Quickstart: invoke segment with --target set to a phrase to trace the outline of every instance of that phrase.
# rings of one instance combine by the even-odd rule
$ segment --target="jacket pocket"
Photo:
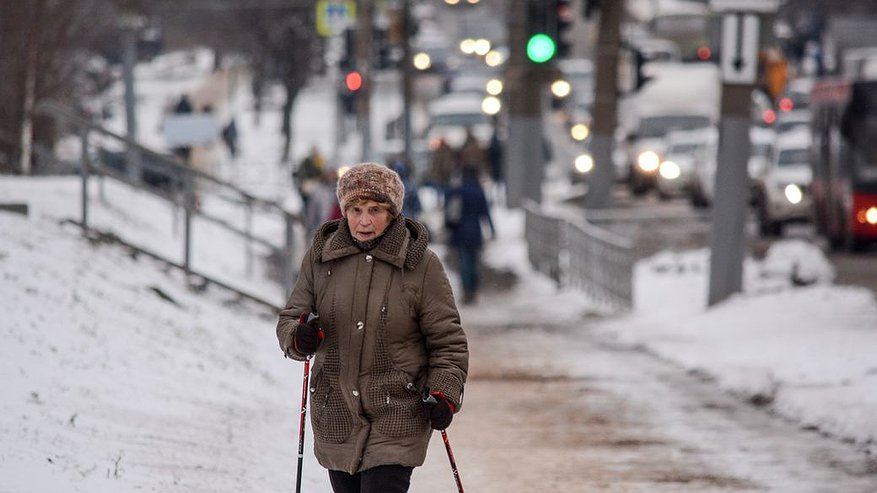
[[[376,414],[376,427],[381,434],[391,437],[406,437],[420,435],[427,429],[428,423],[424,414],[420,388],[413,377],[403,370],[394,368],[380,379],[379,390],[375,404]]]
[[[336,385],[332,385],[331,381],[320,372],[313,376],[314,383],[311,387],[311,422],[316,438],[329,443],[343,443],[350,435],[352,431],[352,417]]]

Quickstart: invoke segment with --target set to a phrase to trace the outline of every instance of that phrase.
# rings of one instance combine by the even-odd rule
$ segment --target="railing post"
[[[248,278],[253,278],[254,269],[253,236],[252,227],[253,229],[253,201],[251,197],[247,196],[245,198],[246,203],[245,218],[246,243],[245,252],[246,259],[245,262],[245,272]]]
[[[82,149],[81,154],[82,158],[81,169],[81,182],[82,186],[81,193],[81,220],[83,232],[86,233],[88,229],[88,203],[89,199],[88,194],[88,169],[90,165],[90,159],[88,151],[88,129],[84,127],[80,128],[81,136],[81,143]]]
[[[183,184],[184,206],[185,215],[184,220],[184,255],[183,262],[184,268],[187,274],[191,274],[191,252],[192,218],[195,199],[192,175],[188,172],[184,172]]]

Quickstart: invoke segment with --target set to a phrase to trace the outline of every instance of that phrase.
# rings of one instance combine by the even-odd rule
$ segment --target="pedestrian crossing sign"
[[[355,22],[356,16],[356,1],[330,0],[319,0],[316,5],[316,31],[320,36],[327,37],[339,34]]]

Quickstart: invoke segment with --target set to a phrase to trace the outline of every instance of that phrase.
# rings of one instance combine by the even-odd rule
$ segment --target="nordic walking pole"
[[[303,464],[304,441],[305,427],[306,410],[308,394],[308,385],[311,356],[308,356],[304,364],[304,372],[302,394],[299,433],[298,456],[296,486],[296,493],[301,493],[301,484]]]
[[[453,474],[457,487],[459,493],[464,493],[463,487],[461,481],[454,457],[448,438],[446,430],[441,430],[442,437],[447,453]]]
[[[457,487],[459,493],[464,493],[463,487],[461,481],[452,450],[448,439],[446,430],[440,430],[440,431],[449,460],[452,471]],[[438,403],[435,396],[430,394],[427,389],[424,393],[423,401],[427,403],[434,404]]]

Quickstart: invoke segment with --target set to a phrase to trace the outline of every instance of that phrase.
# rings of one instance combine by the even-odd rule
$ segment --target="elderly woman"
[[[340,178],[336,192],[344,217],[324,223],[314,235],[313,242],[302,262],[299,278],[277,325],[277,337],[284,354],[298,361],[317,354],[310,381],[311,421],[315,436],[315,454],[320,464],[327,469],[334,492],[407,493],[413,468],[423,464],[432,429],[445,429],[461,406],[468,367],[467,342],[447,276],[436,254],[429,249],[425,226],[400,214],[405,190],[398,173],[378,164],[366,163],[353,167]],[[320,316],[308,323],[311,312]]]

